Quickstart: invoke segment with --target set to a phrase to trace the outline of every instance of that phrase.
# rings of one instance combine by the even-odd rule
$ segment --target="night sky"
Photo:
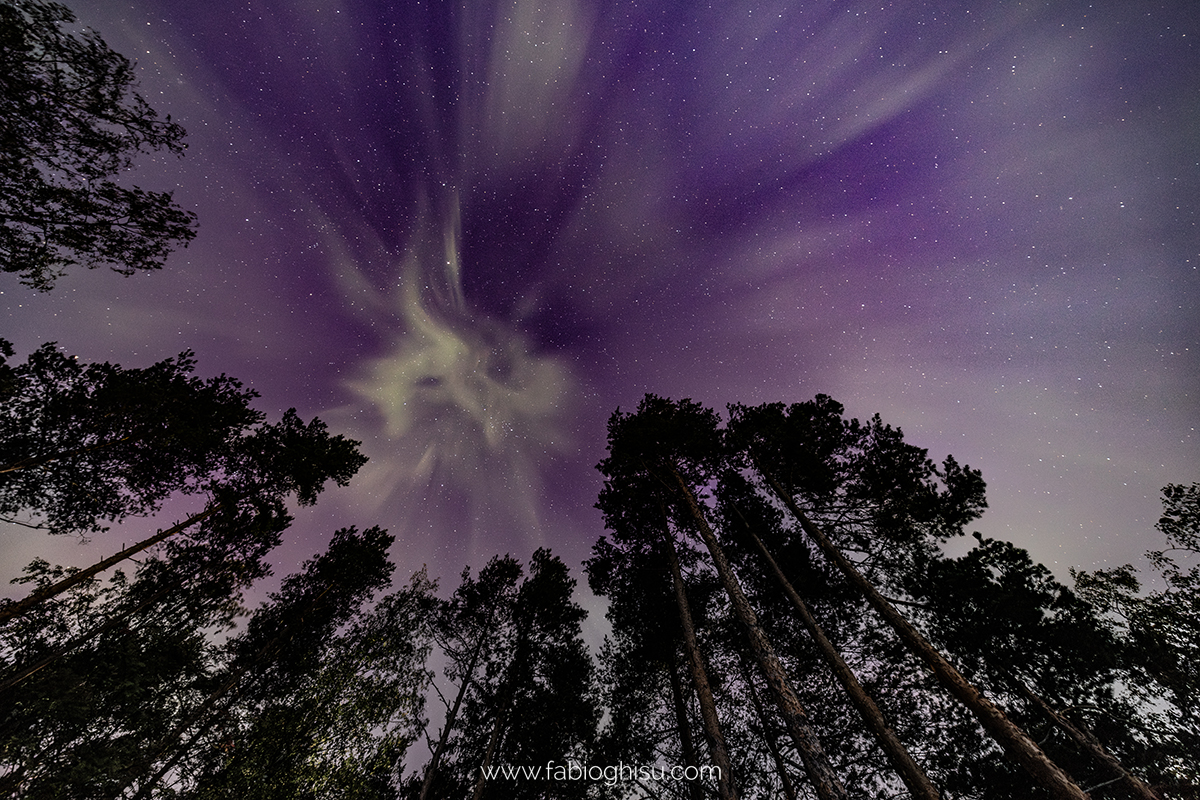
[[[143,95],[189,131],[187,156],[145,156],[128,182],[168,190],[199,217],[199,237],[158,272],[126,278],[104,271],[72,273],[42,296],[0,275],[4,330],[21,358],[50,339],[83,358],[140,367],[192,347],[202,376],[229,373],[255,388],[272,420],[291,405],[362,441],[371,461],[351,486],[302,511],[275,563],[280,575],[317,550],[337,526],[379,524],[393,531],[402,576],[424,564],[446,579],[500,551],[524,558],[544,544],[577,566],[603,529],[595,503],[608,414],[634,408],[645,391],[715,406],[832,396],[860,419],[878,412],[939,461],[948,453],[984,472],[991,508],[974,529],[1023,545],[1058,573],[1127,563],[1153,545],[1162,485],[1200,480],[1200,216],[1200,4],[1179,2],[600,2],[561,0],[463,3],[279,1],[133,2],[71,0],[69,5],[116,50],[137,60]],[[101,535],[87,548],[15,528],[1,534],[7,579],[34,555],[88,564],[120,543]]]

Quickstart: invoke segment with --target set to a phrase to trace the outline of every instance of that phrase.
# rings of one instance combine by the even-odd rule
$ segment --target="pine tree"
[[[451,616],[450,623],[468,623],[451,637],[457,661],[450,674],[462,689],[464,679],[469,682],[451,726],[449,715],[439,740],[437,771],[425,791],[426,798],[542,797],[551,786],[555,797],[584,797],[586,783],[537,780],[511,780],[493,775],[491,769],[506,766],[540,766],[584,760],[593,743],[598,716],[592,683],[592,663],[583,642],[581,624],[586,612],[572,599],[575,584],[563,562],[544,548],[534,552],[523,580],[519,564],[509,557],[493,562],[459,595],[472,603],[471,614]],[[487,633],[487,643],[480,649],[475,633]],[[487,629],[479,629],[478,621],[486,620]],[[472,676],[469,667],[482,661]]]
[[[27,527],[42,529],[54,534],[90,535],[129,517],[153,514],[171,494],[203,492],[206,477],[228,459],[230,446],[265,420],[250,404],[258,395],[227,375],[205,380],[193,375],[197,362],[191,350],[139,370],[108,363],[85,364],[48,343],[33,351],[25,362],[8,368],[7,391],[0,393],[0,515]]]
[[[702,765],[703,735],[694,719],[694,689],[673,582],[665,558],[648,558],[646,553],[624,551],[604,537],[593,546],[593,555],[585,564],[592,592],[607,599],[606,615],[613,627],[599,654],[601,685],[609,720],[601,733],[595,761],[599,764],[676,764],[697,769]],[[707,586],[692,583],[686,588],[689,611],[705,613]],[[697,777],[680,787],[656,785],[654,791],[666,792],[681,787],[688,800],[700,800],[705,790]],[[688,563],[694,561],[694,552],[684,551]],[[612,786],[612,796],[625,796]]]
[[[6,675],[19,668],[22,679],[0,691],[0,794],[27,797],[115,797],[121,789],[121,766],[139,757],[146,744],[165,734],[174,722],[179,705],[213,665],[216,652],[208,639],[213,627],[229,621],[226,608],[206,614],[178,602],[157,602],[145,608],[141,593],[146,573],[155,573],[162,565],[148,561],[132,583],[119,571],[106,586],[95,580],[75,585],[59,602],[44,605],[11,623],[4,632]],[[63,571],[38,560],[27,569],[26,581],[51,582],[60,577]]]
[[[343,630],[317,643],[318,655],[290,681],[260,682],[243,690],[221,724],[219,744],[194,766],[194,799],[228,797],[235,794],[285,798],[300,796],[339,798],[373,798],[393,796],[399,787],[401,762],[423,728],[424,697],[430,675],[424,666],[429,655],[434,586],[421,570],[406,585],[384,597],[373,609],[361,609]],[[236,715],[240,725],[228,721]]]
[[[729,800],[738,796],[728,745],[717,709],[707,660],[700,646],[696,620],[704,615],[694,613],[681,563],[693,556],[691,547],[678,539],[671,528],[667,506],[673,498],[673,488],[653,476],[645,456],[655,457],[654,445],[674,436],[687,436],[687,431],[677,428],[654,431],[652,424],[636,430],[642,418],[617,411],[609,420],[609,457],[598,466],[606,480],[596,506],[604,513],[606,526],[612,534],[612,541],[602,540],[588,566],[594,592],[613,597],[613,601],[638,598],[639,588],[621,586],[621,580],[613,581],[617,559],[632,565],[644,558],[663,579],[665,592],[674,608],[671,613],[678,621],[679,640],[693,691],[697,699],[709,760],[718,773],[717,790],[723,800]],[[650,609],[646,617],[630,620],[635,625],[648,624]],[[653,402],[649,396],[643,404]]]
[[[167,498],[201,496],[203,503],[188,516],[90,566],[42,587],[25,599],[0,605],[0,622],[12,618],[123,561],[163,543],[186,540],[191,557],[203,560],[202,544],[210,547],[210,559],[227,560],[234,556],[247,566],[250,581],[254,561],[275,545],[289,519],[284,500],[292,497],[301,505],[312,505],[328,480],[344,486],[365,461],[355,441],[331,434],[319,419],[304,423],[292,408],[279,422],[269,424],[249,404],[256,394],[228,376],[205,380],[190,376],[196,363],[189,351],[140,371],[107,364],[82,365],[47,344],[8,372],[8,392],[0,395],[0,494],[0,515],[52,533],[99,534],[113,523],[158,512]]]
[[[344,528],[335,533],[326,552],[304,563],[302,571],[286,578],[278,592],[248,620],[245,630],[228,642],[224,663],[196,686],[205,688],[180,710],[171,729],[144,744],[137,758],[125,763],[119,774],[124,786],[137,798],[151,797],[168,774],[176,775],[175,780],[209,786],[226,780],[232,786],[265,788],[255,781],[270,780],[266,787],[278,796],[304,788],[303,767],[307,760],[302,737],[264,735],[260,728],[243,735],[242,724],[278,725],[287,733],[296,733],[297,719],[290,708],[277,705],[279,699],[303,694],[305,686],[319,673],[328,644],[339,628],[349,623],[372,594],[385,587],[394,568],[386,555],[393,538],[381,529]],[[287,764],[287,769],[269,773],[259,769],[242,770],[244,760],[257,758],[256,743],[276,752],[267,760],[276,768]],[[230,759],[213,762],[211,754],[224,750],[222,742],[231,745]]]
[[[798,522],[803,531],[953,695],[971,710],[1007,753],[1059,799],[1082,800],[1087,796],[1075,781],[1045,755],[1035,742],[945,659],[881,592],[874,581],[850,561],[817,521],[800,507],[806,504],[815,516],[829,513],[845,542],[877,555],[877,563],[893,575],[911,572],[914,564],[929,558],[933,541],[955,533],[983,508],[983,485],[979,475],[948,458],[939,473],[924,451],[906,444],[900,431],[884,425],[877,416],[867,425],[841,419],[841,405],[820,395],[812,403],[794,405],[785,412],[782,405],[731,408],[730,435],[762,481]]]
[[[0,271],[17,273],[25,284],[45,292],[69,266],[107,266],[122,274],[161,268],[170,251],[195,237],[195,216],[179,207],[170,194],[123,186],[112,179],[129,170],[137,153],[162,150],[181,156],[184,150],[184,130],[168,116],[163,120],[137,92],[133,63],[110,49],[94,30],[79,27],[72,12],[59,3],[42,0],[4,0],[0,5],[0,213]]]
[[[430,756],[424,767],[418,796],[419,800],[446,795],[449,777],[442,772],[443,761],[449,754],[451,734],[459,735],[464,700],[480,679],[485,667],[493,658],[493,650],[501,644],[495,633],[507,620],[512,608],[521,572],[520,564],[511,557],[497,557],[492,558],[473,579],[468,568],[464,570],[454,595],[440,606],[434,625],[434,640],[447,661],[445,675],[452,689],[453,700],[434,685],[442,702],[445,716],[436,741],[429,738]]]
[[[1163,489],[1163,514],[1156,525],[1167,546],[1145,553],[1162,588],[1145,592],[1132,564],[1097,572],[1073,571],[1078,594],[1098,610],[1116,642],[1117,668],[1131,704],[1148,712],[1133,720],[1124,720],[1126,725],[1137,724],[1147,745],[1141,760],[1155,790],[1169,797],[1200,797],[1200,774],[1194,754],[1200,746],[1200,711],[1196,710],[1200,692],[1200,523],[1200,484],[1170,484]]]
[[[674,403],[647,394],[634,414],[615,413],[609,422],[609,457],[599,466],[607,481],[599,502],[611,530],[633,522],[647,528],[653,517],[629,517],[631,511],[658,503],[663,519],[662,532],[663,548],[680,603],[686,648],[693,666],[693,682],[699,696],[713,760],[724,772],[731,771],[727,749],[717,724],[702,666],[698,659],[693,626],[684,614],[682,585],[675,545],[676,532],[695,532],[704,543],[732,609],[744,631],[749,650],[766,677],[771,694],[808,775],[820,798],[838,798],[846,795],[774,649],[763,632],[699,504],[693,486],[703,486],[718,475],[723,455],[715,414],[689,401]]]
[[[718,493],[727,519],[732,529],[741,531],[793,608],[796,616],[816,646],[824,662],[843,688],[875,739],[886,752],[893,767],[901,777],[914,798],[938,800],[940,793],[887,722],[871,694],[865,689],[841,654],[832,643],[755,528],[761,525],[765,531],[774,521],[770,509],[763,506],[743,477],[730,469],[722,474]],[[751,524],[740,506],[757,507],[756,525]]]

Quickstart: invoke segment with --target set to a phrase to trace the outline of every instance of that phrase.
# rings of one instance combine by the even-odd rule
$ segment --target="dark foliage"
[[[110,49],[94,31],[80,27],[66,6],[43,0],[5,0],[0,3],[0,270],[19,274],[23,283],[41,291],[49,290],[69,266],[108,267],[122,274],[161,268],[171,250],[195,236],[195,217],[173,202],[171,194],[122,185],[113,179],[130,169],[136,154],[162,150],[178,155],[183,153],[184,130],[168,117],[163,120],[135,90],[134,64]]]
[[[708,760],[701,746],[706,730],[693,702],[698,685],[671,686],[683,662],[662,544],[671,536],[679,551],[689,595],[707,585],[707,599],[695,598],[697,632],[716,709],[743,796],[790,796],[813,790],[775,709],[741,630],[748,624],[730,580],[740,584],[844,785],[872,797],[902,793],[892,752],[885,758],[846,692],[831,676],[832,656],[817,647],[760,552],[766,548],[858,681],[941,796],[988,799],[1065,796],[1085,785],[1093,798],[1151,797],[1157,791],[1191,796],[1187,747],[1194,749],[1194,641],[1199,640],[1194,616],[1197,488],[1167,487],[1161,527],[1171,548],[1149,554],[1169,589],[1142,597],[1131,568],[1083,577],[1078,595],[1013,545],[986,539],[960,558],[946,558],[941,547],[986,508],[981,474],[947,456],[939,466],[876,416],[866,423],[844,419],[842,406],[824,395],[806,403],[731,407],[728,427],[699,404],[647,396],[634,414],[615,412],[609,423],[609,456],[598,466],[606,479],[599,501],[610,535],[597,543],[587,566],[592,589],[608,599],[613,632],[601,653],[601,674],[611,717],[600,739],[605,753],[631,759]],[[1067,781],[1047,776],[1026,755],[1018,765],[995,740],[999,726],[955,700],[980,691],[1005,709],[1017,735],[1040,745]],[[951,673],[938,668],[876,603],[891,604],[937,658],[954,662]],[[670,797],[689,797],[693,788],[682,784],[652,787]],[[710,590],[724,583],[729,600]]]
[[[249,404],[258,395],[227,375],[205,380],[192,375],[196,362],[190,350],[143,369],[130,369],[108,363],[85,364],[48,343],[35,350],[24,363],[8,368],[7,391],[0,395],[0,514],[28,526],[44,528],[50,532],[82,534],[104,529],[103,523],[156,512],[165,498],[175,493],[193,494],[210,488],[213,474],[225,471],[238,440],[265,418]]]

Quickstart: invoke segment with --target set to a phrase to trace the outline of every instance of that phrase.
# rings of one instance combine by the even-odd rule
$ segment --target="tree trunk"
[[[768,731],[768,720],[745,657],[744,652],[740,651],[738,653],[742,676],[756,714],[762,726],[762,735],[774,762],[781,784],[782,791],[786,800],[797,800],[796,792],[772,731]]]
[[[711,759],[720,772],[717,786],[721,800],[737,800],[738,795],[734,784],[728,751],[720,728],[713,698],[697,640],[676,551],[669,530],[664,530],[664,547],[672,579],[687,655],[704,725],[704,730]]]
[[[830,641],[760,538],[742,518],[745,530],[795,609],[802,623],[816,644],[824,659],[860,714],[864,722],[888,757],[914,798],[925,800],[939,800],[940,794],[887,723],[873,699],[860,683],[837,649]]]
[[[1105,766],[1111,774],[1119,778],[1139,800],[1162,800],[1162,796],[1158,794],[1141,780],[1127,771],[1117,758],[1111,754],[1091,732],[1077,725],[1055,710],[1041,697],[1028,688],[1020,679],[1014,679],[1020,693],[1033,703],[1039,711],[1065,732],[1097,761]]]
[[[695,747],[687,717],[681,683],[673,658],[665,663],[672,691],[673,704],[680,737],[680,741],[686,766],[698,768],[699,764],[696,754]],[[689,800],[702,800],[702,790],[697,777],[688,780]]]
[[[0,692],[7,691],[63,656],[157,604],[176,592],[182,590],[187,591],[189,583],[204,572],[190,574],[186,579],[179,577],[170,578],[162,587],[148,598],[141,601],[135,606],[119,612],[107,620],[48,653],[38,660],[24,666],[0,682]],[[215,574],[219,574],[222,568],[232,565],[236,568],[241,562],[222,562]]]
[[[226,503],[216,503],[203,511],[172,527],[161,531],[85,569],[78,571],[55,583],[37,590],[22,600],[0,607],[0,623],[24,614],[33,608],[108,569],[116,564],[158,544],[170,537],[206,519],[224,507]]]
[[[487,781],[485,770],[491,767],[502,736],[507,726],[517,688],[517,668],[525,661],[531,624],[530,618],[526,617],[520,620],[517,635],[517,641],[514,647],[512,657],[506,668],[500,694],[500,702],[492,732],[485,753],[484,760],[479,769],[472,800],[482,800]]]
[[[751,650],[763,673],[808,776],[821,800],[847,800],[848,796],[832,767],[781,662],[758,622],[756,615],[749,603],[709,524],[701,511],[693,493],[676,469],[672,465],[671,472],[687,504],[701,536],[705,543],[738,619],[745,631]]]
[[[476,666],[484,645],[487,639],[487,630],[481,630],[479,638],[472,652],[469,665],[455,698],[453,705],[449,710],[436,747],[433,751],[426,769],[419,796],[419,800],[427,800],[429,792],[442,756],[445,750],[448,739],[467,691],[472,681]]]
[[[491,767],[498,747],[500,738],[506,725],[511,697],[505,697],[505,705],[500,709],[486,748],[484,760],[478,770],[478,775],[473,794],[471,800],[481,800],[487,785],[487,777],[485,771]]]
[[[1032,739],[957,671],[874,587],[842,554],[796,504],[793,499],[773,477],[755,462],[759,472],[779,498],[797,519],[805,532],[896,632],[911,652],[923,660],[946,689],[969,709],[1011,758],[1021,765],[1056,798],[1063,800],[1089,800],[1089,796],[1059,767],[1047,757]]]
[[[177,588],[179,583],[169,585],[135,607],[119,614],[56,648],[38,660],[23,667],[0,683],[0,692],[7,691],[69,652],[99,635],[116,627],[131,617],[161,600]]]

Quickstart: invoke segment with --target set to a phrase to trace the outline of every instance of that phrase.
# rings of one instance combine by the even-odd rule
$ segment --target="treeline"
[[[966,555],[950,559],[942,548],[985,509],[982,476],[948,457],[938,465],[877,417],[861,424],[827,396],[789,406],[730,407],[727,420],[700,405],[646,396],[635,413],[613,414],[600,503],[608,531],[586,563],[588,584],[607,604],[611,633],[595,656],[584,647],[574,580],[561,560],[541,549],[526,563],[498,556],[445,592],[421,570],[396,583],[386,530],[345,528],[255,610],[244,609],[244,593],[271,573],[268,558],[292,522],[288,507],[315,503],[327,484],[346,485],[365,461],[355,443],[290,410],[274,423],[252,407],[256,394],[231,377],[197,379],[190,351],[143,369],[81,363],[48,344],[13,366],[13,347],[0,339],[0,519],[13,535],[71,535],[96,539],[115,553],[82,570],[35,560],[18,580],[20,599],[0,602],[0,796],[20,798],[403,798],[409,800],[508,798],[1083,798],[1200,798],[1200,484],[1164,489],[1163,547],[1148,554],[1155,588],[1144,591],[1132,566],[1076,575],[1069,589],[1017,547],[981,537]],[[192,240],[196,220],[168,195],[115,184],[139,151],[183,152],[183,130],[136,94],[133,67],[57,2],[0,0],[0,270],[43,292],[71,268],[105,266],[124,274],[161,268],[169,251]]]
[[[354,441],[330,434],[319,420],[303,423],[293,410],[272,424],[250,406],[255,394],[231,378],[196,379],[190,352],[143,369],[84,364],[46,344],[16,367],[0,361],[0,519],[17,528],[119,541],[117,532],[149,527],[169,509],[185,515],[86,569],[63,569],[37,559],[18,580],[26,595],[0,607],[0,796],[37,798],[296,797],[482,797],[488,787],[478,767],[584,757],[593,741],[598,718],[591,660],[580,634],[585,613],[573,599],[574,581],[559,558],[539,549],[526,567],[511,557],[496,557],[474,576],[466,570],[450,598],[441,599],[423,570],[393,589],[389,534],[378,528],[337,530],[328,544],[241,623],[243,592],[270,573],[267,557],[291,522],[285,503],[313,504],[328,481],[344,485],[365,461]],[[423,769],[404,772],[404,757],[419,739],[433,755]],[[432,691],[445,701],[438,732],[429,727],[426,702]],[[443,676],[435,683],[431,653]]]
[[[599,466],[607,481],[598,501],[610,534],[597,543],[587,567],[592,589],[609,600],[613,632],[600,659],[608,724],[600,733],[598,750],[610,759],[721,765],[724,781],[678,788],[678,797],[841,797],[1103,798],[1196,797],[1200,788],[1200,718],[1196,710],[1200,655],[1200,485],[1167,487],[1161,528],[1168,546],[1149,555],[1163,589],[1142,595],[1132,567],[1076,576],[1074,592],[1014,545],[981,537],[963,557],[947,557],[942,548],[986,507],[982,476],[949,457],[937,465],[877,416],[865,423],[844,419],[842,406],[824,395],[796,405],[730,406],[728,420],[690,401],[675,402],[648,395],[634,413],[616,413],[609,421],[609,456]]]
[[[243,592],[271,573],[267,558],[290,524],[286,503],[313,504],[327,483],[346,484],[364,461],[355,443],[289,411],[273,424],[251,407],[255,394],[232,378],[197,379],[190,352],[143,369],[81,363],[47,344],[16,365],[0,363],[0,518],[18,529],[128,542],[133,529],[147,534],[85,570],[34,562],[18,580],[24,597],[0,605],[0,796],[28,798],[266,798],[703,797],[1131,798],[1196,797],[1200,644],[1200,486],[1166,488],[1162,550],[1150,554],[1159,589],[1143,592],[1132,567],[1077,575],[1074,592],[1013,545],[985,538],[957,559],[942,551],[986,507],[981,475],[948,457],[939,465],[880,420],[849,420],[827,396],[794,405],[732,406],[727,421],[700,405],[646,396],[636,412],[612,415],[600,503],[608,530],[585,565],[591,589],[607,602],[611,633],[595,657],[584,646],[575,582],[560,559],[541,549],[527,563],[499,556],[444,591],[422,571],[396,582],[385,530],[345,528],[253,612],[243,609]],[[614,781],[504,775],[503,767],[574,764],[595,768],[654,765],[685,768],[679,780],[649,773]]]

